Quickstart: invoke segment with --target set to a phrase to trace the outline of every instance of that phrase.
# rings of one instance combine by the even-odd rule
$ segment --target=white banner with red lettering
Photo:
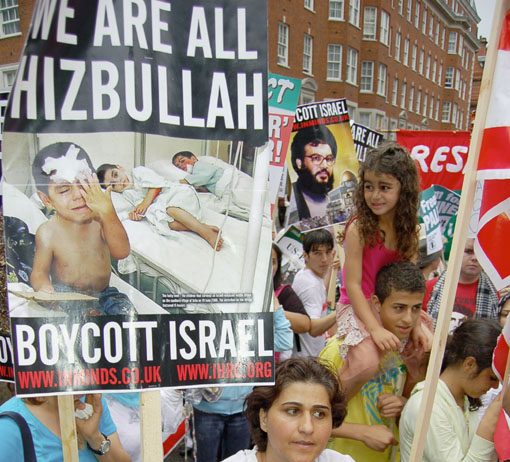
[[[510,285],[510,259],[505,249],[510,231],[510,87],[508,83],[510,78],[510,9],[504,15],[502,30],[499,42],[495,68],[492,79],[493,83],[480,151],[478,165],[477,180],[483,180],[483,192],[480,210],[477,238],[475,242],[475,252],[480,263],[498,290]]]
[[[462,131],[424,131],[398,130],[397,135],[397,142],[408,149],[411,155],[417,162],[421,179],[421,189],[425,190],[434,185],[440,185],[452,190],[461,190],[464,177],[463,171],[467,161],[471,133]]]

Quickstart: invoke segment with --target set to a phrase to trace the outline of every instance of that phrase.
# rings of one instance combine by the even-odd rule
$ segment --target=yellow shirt
[[[398,426],[394,423],[394,419],[387,419],[380,416],[377,406],[377,397],[383,393],[392,393],[396,394],[400,384],[405,382],[405,367],[398,353],[389,353],[382,358],[380,366],[380,374],[365,384],[361,389],[348,403],[348,410],[345,422],[369,425],[385,425],[392,429],[398,441]],[[383,453],[370,449],[363,442],[344,438],[332,438],[327,446],[341,453],[350,455],[355,461],[372,462],[383,462],[390,461],[391,447],[387,448]],[[343,366],[344,360],[340,357],[339,348],[342,342],[336,338],[332,338],[320,354],[320,358],[329,363],[337,371]],[[397,447],[396,456],[393,460],[398,462],[400,458]]]

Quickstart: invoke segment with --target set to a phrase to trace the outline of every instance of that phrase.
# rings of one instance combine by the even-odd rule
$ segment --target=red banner
[[[463,180],[463,171],[467,161],[471,133],[459,131],[421,131],[399,130],[397,134],[397,142],[408,149],[412,157],[416,160],[420,174],[422,191],[435,184],[443,186],[451,190],[461,190]]]

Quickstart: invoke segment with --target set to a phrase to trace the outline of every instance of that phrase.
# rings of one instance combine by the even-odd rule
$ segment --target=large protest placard
[[[272,152],[270,165],[269,186],[269,196],[271,204],[275,204],[279,188],[282,180],[289,141],[294,119],[294,116],[298,101],[301,88],[301,81],[296,79],[276,74],[269,74],[268,87],[269,92],[268,96],[269,110],[269,133],[270,145]]]
[[[425,190],[435,184],[440,185],[454,191],[462,189],[463,174],[467,159],[470,140],[470,132],[456,131],[423,131],[397,130],[397,142],[407,148],[412,156],[417,162],[421,180],[421,189]]]
[[[38,3],[7,110],[3,146],[4,155],[6,236],[24,236],[7,249],[9,303],[18,394],[57,393],[103,389],[121,389],[235,382],[259,382],[256,376],[209,373],[198,379],[182,375],[175,369],[180,355],[172,356],[170,344],[180,348],[171,326],[189,324],[182,349],[207,344],[197,363],[258,363],[251,353],[233,354],[238,335],[252,335],[258,349],[258,319],[271,331],[271,319],[259,314],[271,305],[269,278],[271,235],[267,190],[269,151],[260,149],[268,140],[266,29],[258,26],[266,21],[266,1],[203,1],[186,2],[97,2]],[[141,319],[152,326],[155,363],[139,363],[150,343],[137,326]],[[171,371],[138,381],[122,380],[123,368],[145,371],[145,367]],[[66,375],[64,364],[74,364],[73,371],[89,371],[94,380],[75,380]],[[112,378],[98,384],[97,377],[113,367]],[[269,332],[263,348],[273,349]]]
[[[346,99],[318,102],[297,106],[287,161],[292,188],[292,194],[288,210],[287,225],[294,224],[303,230],[344,222],[353,208],[353,195],[357,182],[358,162],[352,138]]]

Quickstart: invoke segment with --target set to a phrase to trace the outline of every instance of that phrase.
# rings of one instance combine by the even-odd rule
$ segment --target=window
[[[422,93],[421,90],[418,90],[416,97],[416,99],[415,112],[419,114],[420,113],[421,105],[421,97]]]
[[[361,71],[360,92],[373,92],[373,83],[374,61],[363,61],[362,64]]]
[[[412,54],[411,62],[411,66],[414,71],[416,71],[417,54],[417,50],[418,48],[416,42],[413,47]]]
[[[403,64],[407,66],[409,65],[409,52],[410,42],[408,38],[406,38],[404,42],[404,49],[403,60]]]
[[[420,52],[419,61],[419,72],[422,76],[423,75],[424,57],[424,49],[422,48]]]
[[[401,45],[401,33],[399,32],[397,32],[395,36],[395,59],[396,61],[400,61]]]
[[[428,34],[431,39],[433,39],[434,33],[434,18],[431,14],[429,22],[429,30]]]
[[[0,0],[0,22],[1,26],[0,37],[5,36],[16,34],[20,33],[20,22],[18,4],[18,0]]]
[[[454,86],[455,90],[459,91],[460,90],[461,80],[461,73],[460,69],[457,69],[455,75],[455,84]]]
[[[398,91],[398,85],[399,81],[398,78],[394,78],[392,89],[392,104],[396,106],[397,105]]]
[[[6,87],[11,87],[14,83],[16,76],[16,69],[12,70],[9,70],[3,71],[3,86]]]
[[[437,59],[434,59],[432,70],[432,75],[431,80],[434,82],[438,82],[436,81],[437,63]]]
[[[386,87],[387,73],[387,66],[384,64],[380,63],[378,69],[378,80],[377,93],[382,96],[386,97],[387,91]]]
[[[459,41],[458,52],[459,56],[462,56],[462,52],[464,48],[464,37],[461,35],[459,35]]]
[[[439,113],[440,103],[440,99],[441,98],[437,97],[435,111],[435,117],[434,117],[437,122],[439,119]]]
[[[344,18],[344,0],[330,0],[329,3],[329,19],[332,20],[343,20]]]
[[[278,28],[278,41],[277,60],[278,64],[286,66],[288,65],[288,46],[289,30],[289,26],[283,23],[279,23]]]
[[[303,70],[305,73],[312,74],[312,63],[313,43],[313,39],[309,34],[305,34],[304,38],[303,55]]]
[[[414,26],[419,29],[420,8],[420,2],[417,1],[415,5],[415,9]]]
[[[346,82],[356,85],[357,83],[357,71],[358,55],[358,51],[349,47],[347,51],[346,75]]]
[[[327,80],[333,80],[337,81],[341,80],[342,46],[338,44],[329,44],[327,54]]]
[[[427,19],[428,11],[425,7],[422,16],[422,29],[421,29],[423,34],[426,34],[427,28]]]
[[[378,129],[383,129],[384,127],[384,116],[380,114],[375,114],[375,128]]]
[[[446,69],[445,76],[445,80],[444,87],[447,88],[453,88],[454,69],[453,67],[449,67],[447,68]]]
[[[363,111],[359,111],[359,123],[367,127],[370,127],[371,123],[371,113],[369,112]]]
[[[445,102],[443,102],[442,114],[441,119],[442,122],[450,122],[451,102],[447,101]]]
[[[434,40],[436,45],[440,44],[439,43],[439,33],[440,25],[439,20],[436,24],[435,32],[435,36]]]
[[[386,11],[381,11],[381,15],[380,36],[380,42],[386,45],[390,44],[389,43],[389,15]]]
[[[441,37],[441,48],[445,49],[444,48],[445,38],[445,32],[446,30],[443,26]]]
[[[309,10],[314,11],[314,0],[304,0],[304,7]]]
[[[412,0],[407,0],[407,12],[406,18],[407,16],[407,21],[411,22],[412,12]]]
[[[432,95],[430,99],[429,110],[429,119],[431,119],[433,118],[434,110],[433,112],[434,106],[434,96]]]
[[[420,113],[424,116],[426,116],[427,112],[428,98],[428,94],[426,93],[425,92],[423,100],[422,113]]]
[[[370,40],[376,40],[377,15],[377,9],[374,7],[365,7],[364,11],[363,32],[363,39]]]
[[[430,77],[430,72],[431,58],[431,54],[429,53],[427,57],[426,65],[425,70],[425,76],[428,80]]]
[[[359,27],[360,5],[360,0],[349,0],[349,22],[354,25],[354,26]]]
[[[457,33],[455,32],[451,32],[449,33],[448,46],[448,52],[449,54],[453,54],[456,53],[457,47]]]
[[[415,90],[414,85],[411,85],[409,96],[408,109],[409,111],[413,111],[414,103],[414,96]]]
[[[398,12],[402,17],[403,13],[403,0],[398,0]]]
[[[402,83],[401,90],[401,99],[400,104],[401,108],[405,109],[406,101],[406,97],[407,85],[405,81]]]
[[[442,61],[439,67],[438,78],[437,82],[438,82],[439,85],[442,80],[442,76],[443,66]]]

